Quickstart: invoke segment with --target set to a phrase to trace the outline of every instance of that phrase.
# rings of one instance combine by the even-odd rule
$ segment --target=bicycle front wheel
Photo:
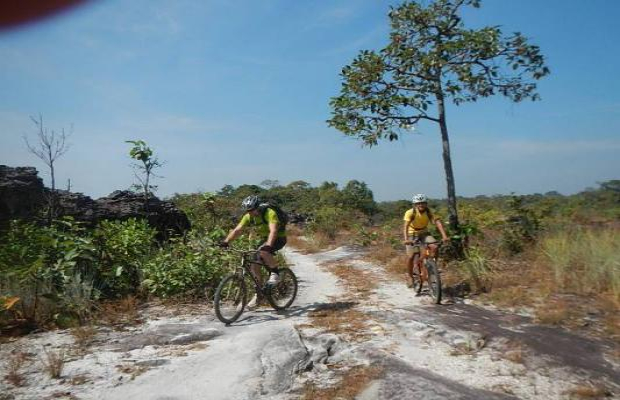
[[[295,275],[289,268],[279,269],[279,282],[275,285],[266,291],[265,296],[272,307],[276,310],[283,310],[289,307],[293,302],[296,296],[298,288],[298,283]]]
[[[439,270],[436,263],[434,259],[426,259],[426,265],[428,272],[428,281],[431,295],[433,299],[436,304],[440,304],[442,296],[442,287],[440,275]]]
[[[228,325],[237,320],[242,314],[247,302],[247,291],[245,283],[242,277],[238,274],[233,274],[225,277],[221,282],[216,290],[214,303],[215,313],[219,320]]]

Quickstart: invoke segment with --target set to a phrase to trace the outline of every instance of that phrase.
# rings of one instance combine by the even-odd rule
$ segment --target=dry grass
[[[487,343],[487,338],[483,336],[483,337],[479,338],[475,341],[468,341],[457,346],[456,346],[451,350],[450,355],[455,356],[467,355],[471,355],[476,353],[486,347]]]
[[[588,295],[588,294],[609,292],[613,294],[618,301],[620,301],[620,233],[617,229],[575,229],[568,232],[562,232],[549,235],[541,240],[539,262],[553,273],[554,283],[560,288],[573,293]]]
[[[356,295],[368,295],[377,285],[377,276],[369,271],[347,264],[338,263],[326,264],[322,264],[328,268],[330,272],[337,276],[350,294]]]
[[[93,342],[95,337],[96,337],[97,331],[95,327],[91,325],[87,325],[74,328],[70,331],[74,339],[74,343],[77,349],[81,352],[85,352],[88,348]]]
[[[82,385],[88,382],[90,382],[90,377],[88,374],[84,373],[73,376],[69,379],[69,383],[74,386],[77,386]]]
[[[6,366],[7,372],[4,378],[7,382],[15,386],[25,386],[26,380],[22,370],[30,361],[30,356],[26,353],[20,351],[10,355],[7,361]]]
[[[509,341],[506,345],[504,349],[499,353],[502,358],[517,364],[525,364],[525,357],[526,353],[525,351],[525,347],[522,342],[514,341]]]
[[[144,373],[150,369],[150,367],[144,365],[126,364],[123,364],[115,366],[118,371],[125,374],[129,375],[130,380],[134,380],[138,376]]]
[[[306,384],[302,399],[307,400],[332,400],[336,399],[349,400],[353,400],[359,394],[374,380],[380,377],[383,373],[383,369],[378,367],[357,366],[349,370],[344,374],[340,383],[333,387],[325,388],[321,388],[312,383]]]
[[[565,392],[569,397],[571,399],[597,399],[611,397],[612,395],[610,391],[606,387],[602,385],[597,386],[591,383],[587,383],[570,389]]]
[[[139,303],[136,297],[132,296],[127,296],[127,297],[117,300],[105,302],[101,304],[97,317],[100,320],[106,323],[114,326],[131,325],[138,324],[143,322],[139,317]]]
[[[50,378],[54,379],[58,379],[62,376],[62,372],[65,364],[66,359],[66,355],[63,349],[54,350],[50,350],[43,348],[44,355],[42,359],[42,363],[45,370]]]
[[[367,323],[368,321],[368,316],[354,307],[359,303],[352,301],[338,301],[331,303],[322,305],[308,313],[312,323],[300,327],[305,327],[320,328],[328,332],[338,334],[344,336],[347,340],[359,342],[369,340],[372,336],[368,329]]]
[[[75,395],[68,391],[57,391],[55,392],[54,392],[48,396],[43,398],[45,400],[65,399],[66,400],[79,400],[79,398]]]
[[[576,315],[575,310],[569,306],[568,302],[564,300],[549,301],[544,305],[536,309],[536,318],[537,322],[548,325],[562,326]]]

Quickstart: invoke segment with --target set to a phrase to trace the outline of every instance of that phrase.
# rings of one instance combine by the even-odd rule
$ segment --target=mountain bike
[[[276,311],[287,309],[293,302],[297,294],[298,284],[295,274],[287,267],[269,270],[279,274],[279,282],[274,285],[267,283],[261,284],[258,278],[251,272],[251,265],[258,265],[267,269],[267,265],[261,259],[259,251],[241,251],[233,249],[227,250],[241,254],[241,262],[235,272],[223,278],[216,290],[214,303],[215,313],[219,320],[228,325],[237,320],[243,312],[248,302],[248,295],[252,290],[258,297],[263,296]]]
[[[440,304],[442,297],[442,288],[440,272],[438,266],[438,257],[440,244],[435,252],[435,256],[431,257],[428,245],[417,239],[409,242],[409,244],[413,246],[418,246],[418,251],[415,252],[413,261],[414,265],[419,264],[417,274],[414,269],[413,280],[413,287],[417,295],[421,294],[425,281],[428,285],[430,294],[436,304]],[[425,257],[422,263],[417,263],[420,257],[421,251],[424,251]]]

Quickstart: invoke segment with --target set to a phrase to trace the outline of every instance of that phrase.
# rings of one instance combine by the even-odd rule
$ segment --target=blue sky
[[[263,0],[255,1],[109,1],[95,1],[53,18],[0,33],[0,164],[36,166],[48,183],[46,167],[26,150],[22,137],[36,133],[29,116],[42,114],[48,128],[73,130],[70,149],[57,163],[57,184],[63,188],[70,177],[73,190],[97,197],[128,187],[134,181],[125,140],[144,139],[166,163],[158,181],[160,195],[218,189],[227,184],[259,183],[268,178],[285,183],[301,179],[316,185],[327,180],[343,184],[352,178],[367,182],[378,200],[409,198],[414,191],[444,198],[445,184],[438,128],[426,124],[402,141],[366,148],[325,124],[330,115],[329,98],[340,93],[339,71],[362,49],[379,49],[386,44],[388,29],[387,8],[397,2],[346,0],[318,1]],[[447,109],[458,195],[547,192],[554,189],[568,195],[605,180],[620,178],[620,80],[617,75],[620,62],[620,2],[613,0],[519,0],[485,0],[481,9],[468,9],[464,14],[467,26],[501,25],[505,32],[520,31],[541,47],[553,74],[538,83],[542,101],[513,104],[499,97]]]

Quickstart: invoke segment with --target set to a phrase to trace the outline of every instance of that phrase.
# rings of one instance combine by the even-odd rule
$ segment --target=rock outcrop
[[[42,179],[38,177],[37,169],[30,167],[20,167],[14,168],[4,165],[0,165],[0,227],[6,225],[10,219],[28,219],[38,211],[45,203],[45,190]]]
[[[100,220],[126,220],[130,218],[143,218],[158,231],[160,237],[166,237],[170,234],[180,234],[190,228],[190,222],[186,215],[170,202],[161,200],[154,196],[150,198],[145,208],[144,196],[128,191],[116,191],[105,197],[94,200],[88,196],[78,193],[58,190],[56,194],[57,214],[61,216],[72,216],[75,220],[83,222],[88,226],[95,226]],[[42,181],[38,176],[36,168],[30,167],[21,167],[13,168],[0,164],[0,227],[6,227],[9,221],[14,219],[33,220],[41,217],[41,211],[47,206],[51,193],[50,189],[45,188]]]

